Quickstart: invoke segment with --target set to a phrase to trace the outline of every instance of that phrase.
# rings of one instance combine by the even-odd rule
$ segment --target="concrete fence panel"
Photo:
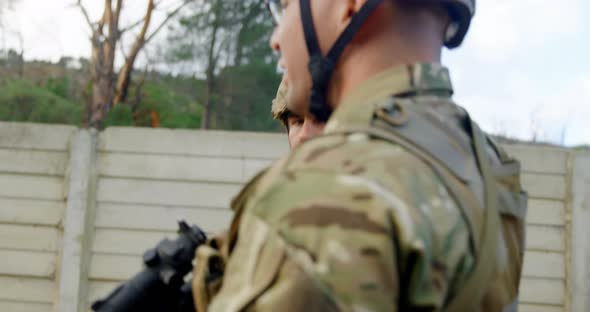
[[[281,134],[128,128],[110,128],[101,133],[61,126],[7,123],[0,123],[0,269],[0,311],[87,311],[91,302],[112,290],[116,285],[141,269],[141,254],[166,236],[174,238],[177,219],[182,218],[200,225],[210,234],[226,228],[232,215],[229,205],[231,199],[254,174],[288,151],[286,137]],[[522,182],[530,197],[526,232],[527,241],[520,299],[520,312],[569,311],[582,312],[590,309],[590,155],[565,149],[530,146],[507,146],[508,151],[521,161],[523,170]]]

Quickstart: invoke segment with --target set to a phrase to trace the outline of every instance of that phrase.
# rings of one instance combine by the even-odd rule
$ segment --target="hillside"
[[[0,120],[9,121],[24,121],[46,123],[57,123],[84,126],[84,113],[91,86],[88,80],[89,74],[89,62],[84,59],[63,58],[57,63],[38,61],[20,63],[18,56],[13,53],[4,56],[0,55]],[[200,128],[201,115],[205,92],[205,81],[194,77],[178,76],[152,71],[147,73],[135,72],[128,102],[117,106],[108,114],[103,126],[126,126],[180,128]],[[221,96],[216,99],[218,104],[213,113],[212,129],[279,132],[283,129],[269,116],[270,102],[274,93],[275,73],[268,73],[269,80],[245,79],[241,77],[266,77],[259,68],[252,69],[246,66],[239,68],[226,68],[220,75],[219,83]],[[555,144],[522,140],[496,135],[492,135],[497,142],[504,144],[540,145],[558,147]],[[267,86],[262,94],[249,91],[261,85]],[[578,146],[576,150],[590,150],[590,146]],[[236,80],[240,85],[236,87]]]
[[[42,61],[22,62],[18,55],[14,53],[0,55],[0,120],[11,121],[30,121],[46,123],[63,123],[81,126],[85,125],[85,110],[91,91],[89,62],[84,59],[63,58],[57,63]],[[134,71],[127,102],[117,105],[108,114],[103,127],[115,125],[126,126],[180,128],[200,128],[205,81],[194,77],[178,76],[152,71],[146,73]],[[280,131],[281,127],[270,117],[270,104],[278,83],[278,74],[253,65],[245,65],[238,68],[228,67],[219,75],[212,114],[212,129],[259,131]],[[251,92],[257,89],[261,92]]]

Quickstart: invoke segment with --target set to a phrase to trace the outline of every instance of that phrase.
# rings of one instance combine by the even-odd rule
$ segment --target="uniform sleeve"
[[[432,216],[403,190],[398,194],[392,192],[390,187],[371,179],[311,171],[286,176],[263,196],[252,201],[243,217],[236,245],[228,261],[221,290],[210,307],[210,311],[402,311],[404,305],[441,306],[450,280],[460,268],[464,253],[458,252],[450,259],[437,259],[441,249],[438,243],[451,240],[461,245],[466,238],[465,229],[460,224],[432,227]],[[442,227],[447,228],[444,237],[437,238]],[[442,195],[437,199],[445,205]],[[453,209],[452,205],[440,209]]]

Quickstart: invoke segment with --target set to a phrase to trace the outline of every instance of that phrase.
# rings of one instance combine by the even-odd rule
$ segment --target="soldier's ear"
[[[342,33],[350,23],[353,16],[359,12],[365,4],[366,4],[367,0],[329,0],[340,4],[335,6],[337,11],[339,24],[337,29]],[[381,8],[377,8],[371,15],[361,28],[358,30],[356,35],[353,39],[354,42],[360,37],[365,37],[367,29],[371,29],[375,27],[383,28],[379,21],[380,17],[375,17],[378,15],[383,15]],[[391,0],[383,1],[379,6],[386,6],[391,5]]]
[[[339,4],[335,6],[337,16],[338,14],[340,24],[339,27],[342,30],[349,24],[352,17],[362,6],[366,0],[338,0],[340,1],[333,1]]]

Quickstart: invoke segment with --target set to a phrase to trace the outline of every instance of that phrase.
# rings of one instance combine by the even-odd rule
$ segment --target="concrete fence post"
[[[577,153],[574,159],[572,169],[573,169],[572,182],[573,193],[572,210],[572,260],[571,258],[572,275],[571,292],[572,312],[579,312],[590,311],[590,153]]]
[[[67,192],[67,201],[64,219],[63,249],[59,271],[60,272],[57,311],[64,312],[77,312],[86,310],[86,303],[88,268],[89,264],[92,223],[95,203],[96,173],[96,140],[97,134],[95,130],[81,129],[74,135],[70,146],[69,181]]]

